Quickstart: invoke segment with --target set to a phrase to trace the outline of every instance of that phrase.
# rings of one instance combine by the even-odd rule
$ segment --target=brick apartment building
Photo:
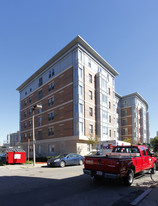
[[[121,139],[120,135],[119,114],[116,112],[121,101],[120,95],[115,95],[115,78],[118,74],[116,70],[111,66],[87,43],[79,36],[78,36],[66,46],[44,65],[38,70],[21,85],[17,89],[20,94],[20,125],[21,143],[26,152],[28,145],[28,139],[30,139],[30,152],[32,152],[32,107],[37,104],[42,105],[42,109],[35,110],[35,127],[36,149],[37,156],[52,155],[60,153],[75,152],[85,154],[89,152],[89,145],[87,144],[88,136],[98,136],[99,140],[114,139]]]

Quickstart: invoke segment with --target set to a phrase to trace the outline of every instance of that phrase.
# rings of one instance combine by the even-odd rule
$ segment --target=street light
[[[34,111],[37,109],[41,109],[42,107],[42,105],[35,104],[37,105],[34,105],[32,109],[33,113],[32,119],[33,129],[33,166],[35,166],[36,159],[35,156],[35,143],[36,145],[35,138],[35,133],[34,120]]]

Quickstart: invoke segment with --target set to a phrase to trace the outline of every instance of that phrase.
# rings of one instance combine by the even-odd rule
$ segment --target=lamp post
[[[32,110],[33,114],[32,118],[33,130],[33,165],[34,167],[36,162],[35,151],[35,143],[36,145],[35,138],[35,133],[34,120],[34,112],[37,108],[38,109],[42,108],[42,105],[39,105],[37,104],[33,106]]]

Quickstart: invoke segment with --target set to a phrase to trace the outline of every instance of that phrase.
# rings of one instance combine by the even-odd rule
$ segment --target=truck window
[[[151,154],[149,150],[150,149],[146,149],[146,151],[149,157],[150,155],[151,157]]]
[[[141,150],[143,154],[143,156],[146,156],[145,148],[143,147],[141,147]]]

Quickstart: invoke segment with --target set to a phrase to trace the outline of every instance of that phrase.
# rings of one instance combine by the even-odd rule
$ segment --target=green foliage
[[[28,160],[24,163],[27,164],[33,164],[33,161],[29,160]]]
[[[153,150],[154,152],[158,152],[158,136],[156,136],[156,137],[150,140],[152,147],[153,145]]]

